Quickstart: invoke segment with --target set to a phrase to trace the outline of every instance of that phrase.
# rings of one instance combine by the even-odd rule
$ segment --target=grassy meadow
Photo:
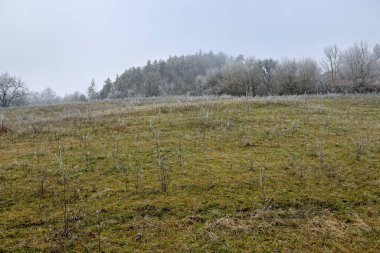
[[[190,98],[181,97],[140,99],[8,109],[0,112],[4,117],[0,133],[0,252],[380,252],[380,95],[331,95],[255,98],[210,97]]]

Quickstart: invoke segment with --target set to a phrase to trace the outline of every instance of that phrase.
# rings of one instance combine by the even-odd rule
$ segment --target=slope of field
[[[0,251],[33,252],[47,251],[60,252],[310,252],[380,252],[380,96],[374,95],[285,97],[255,99],[231,98],[176,98],[117,101],[4,110],[4,131],[0,131]]]

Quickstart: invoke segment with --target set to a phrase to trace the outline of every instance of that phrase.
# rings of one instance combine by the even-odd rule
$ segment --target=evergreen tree
[[[112,82],[110,78],[107,78],[104,83],[103,87],[99,94],[100,99],[104,99],[108,97],[110,95],[112,88]]]
[[[96,90],[96,86],[95,81],[96,80],[92,79],[91,83],[87,90],[88,99],[91,100],[96,100],[98,97]]]

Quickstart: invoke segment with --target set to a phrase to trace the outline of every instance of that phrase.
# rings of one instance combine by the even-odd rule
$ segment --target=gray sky
[[[84,92],[94,77],[99,89],[107,77],[113,78],[129,67],[144,65],[148,59],[165,59],[170,55],[177,55],[193,53],[200,50],[217,52],[222,51],[231,55],[243,54],[248,56],[281,58],[285,57],[298,58],[310,56],[320,60],[324,46],[335,43],[341,48],[349,47],[354,41],[366,40],[371,48],[380,41],[380,0],[374,0],[228,0],[0,0],[0,73],[7,71],[22,78],[31,90],[41,90],[46,87],[52,87],[60,96],[78,90]]]

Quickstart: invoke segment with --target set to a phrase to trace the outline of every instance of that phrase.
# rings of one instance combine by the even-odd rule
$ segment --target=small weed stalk
[[[273,128],[272,130],[267,130],[266,133],[267,137],[271,142],[271,146],[277,148],[281,147],[280,146],[280,139],[281,135],[280,131]]]
[[[25,175],[25,176],[28,180],[30,184],[31,183],[33,175],[33,171],[31,166],[30,165],[23,162],[21,163],[17,162],[16,158],[15,160],[15,164],[18,164],[23,171],[24,171]]]
[[[4,134],[11,133],[13,132],[11,128],[6,124],[6,120],[4,114],[1,114],[0,112],[0,135]],[[11,143],[14,143],[15,140],[13,135],[8,135],[8,138]]]
[[[129,182],[129,167],[120,162],[115,165],[116,169],[120,171],[123,175],[124,179],[125,190],[128,190]]]
[[[68,207],[68,190],[69,176],[67,170],[66,170],[63,158],[63,150],[62,146],[58,145],[58,150],[55,156],[58,168],[58,173],[61,177],[62,193],[62,197],[61,202],[62,200],[63,218],[63,224],[62,233],[60,238],[62,241],[63,251],[65,251],[65,240],[67,236],[68,238],[69,232],[69,228]]]
[[[158,164],[160,171],[160,181],[161,189],[163,192],[167,192],[168,190],[171,178],[171,168],[164,164],[164,158],[161,156],[159,156],[158,160]]]
[[[45,182],[47,178],[48,174],[47,175],[47,170],[46,166],[42,163],[41,159],[42,153],[36,152],[35,154],[36,158],[37,168],[37,174],[39,189],[39,193],[41,198],[43,198],[45,193]]]
[[[183,165],[183,160],[182,151],[180,139],[178,139],[176,151],[176,158],[177,156],[178,165],[181,169]]]
[[[8,131],[8,128],[6,126],[4,122],[5,120],[5,116],[2,114],[0,114],[0,134],[5,133],[9,132]]]
[[[119,143],[117,139],[116,135],[113,135],[112,141],[113,145],[112,151],[111,154],[111,158],[113,162],[113,167],[116,167],[119,163],[120,165],[120,152]]]
[[[101,241],[102,226],[101,217],[101,212],[102,211],[98,210],[96,212],[96,228],[97,240],[97,244],[98,252],[100,253],[102,252]]]
[[[206,134],[205,130],[202,130],[202,146],[204,157],[206,154]]]
[[[67,192],[68,178],[66,174],[64,173],[62,178],[63,190],[63,210],[64,208],[63,216],[64,226],[63,235],[66,236],[68,235],[68,203]]]
[[[330,116],[327,116],[325,119],[324,125],[325,127],[326,132],[330,132],[329,131],[331,128],[331,121]]]
[[[299,182],[302,186],[303,185],[305,176],[305,166],[303,163],[304,158],[305,160],[305,156],[301,157],[298,154],[294,153],[289,153],[288,155],[289,163],[289,167],[293,170],[295,175],[299,174],[298,175]],[[301,160],[301,161],[298,160],[302,159]]]
[[[92,170],[91,161],[91,154],[90,139],[88,135],[86,135],[82,137],[81,142],[81,147],[83,151],[83,155],[85,164],[85,168],[87,172],[88,171]]]
[[[303,162],[305,158],[306,157],[302,157],[302,161],[298,164],[299,178],[300,184],[303,185],[304,185],[305,173],[305,166]]]
[[[248,167],[249,171],[253,172],[254,170],[254,168],[253,157],[251,153],[248,158]]]
[[[52,139],[55,143],[56,145],[55,149],[56,147],[57,152],[62,149],[61,145],[61,141],[62,133],[60,132],[54,131],[53,134]]]
[[[259,181],[260,197],[263,207],[264,210],[267,209],[268,200],[267,191],[266,181],[265,168],[262,168],[259,175]]]
[[[119,143],[117,140],[116,136],[114,136],[114,145],[112,155],[112,160],[114,161],[113,168],[119,171],[123,174],[124,180],[125,189],[128,190],[129,182],[129,174],[130,170],[128,165],[127,167],[122,160],[120,153]]]
[[[44,195],[45,190],[44,189],[44,185],[47,178],[47,171],[46,166],[45,166],[41,164],[39,167],[38,174],[39,188],[40,189],[39,191],[41,195],[42,198]]]
[[[326,155],[324,146],[324,142],[319,142],[317,145],[317,155],[319,159],[319,163],[321,168],[324,169],[326,168]]]
[[[297,131],[300,127],[301,126],[297,123],[293,123],[290,129],[291,137],[293,138]]]
[[[167,166],[165,163],[165,159],[163,155],[162,154],[160,144],[160,132],[156,130],[155,137],[155,152],[157,164],[159,170],[159,174],[160,188],[162,192],[167,192],[168,190],[171,178],[171,167]]]
[[[136,166],[135,171],[135,188],[136,192],[139,192],[141,190],[141,186],[143,177],[143,169],[141,164],[139,162]]]
[[[356,142],[356,152],[355,159],[358,161],[360,161],[363,154],[364,146],[364,139],[362,138],[360,138],[359,141]]]

